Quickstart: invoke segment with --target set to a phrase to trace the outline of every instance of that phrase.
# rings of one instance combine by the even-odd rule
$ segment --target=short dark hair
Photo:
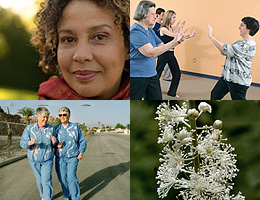
[[[136,9],[133,19],[137,21],[142,21],[140,20],[145,19],[150,10],[151,7],[156,7],[155,3],[152,2],[148,0],[142,0],[144,1],[140,1]]]
[[[165,10],[162,8],[157,8],[156,10],[156,14],[160,14],[159,15],[162,13],[165,13]]]
[[[248,29],[250,30],[249,34],[252,36],[253,36],[258,32],[259,28],[259,23],[255,18],[251,17],[244,17],[241,21],[245,23],[247,28]]]

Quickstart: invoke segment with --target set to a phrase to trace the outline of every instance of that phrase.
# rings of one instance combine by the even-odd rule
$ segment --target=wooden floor
[[[210,100],[210,93],[217,81],[217,80],[210,79],[208,78],[204,78],[182,74],[181,79],[177,93],[180,97],[178,98],[174,98],[170,96],[167,95],[167,92],[170,85],[170,81],[164,81],[161,77],[161,81],[162,95],[163,100]],[[250,86],[247,93],[247,100],[260,100],[260,87]],[[223,100],[231,100],[231,98],[229,94],[227,94],[224,98]]]

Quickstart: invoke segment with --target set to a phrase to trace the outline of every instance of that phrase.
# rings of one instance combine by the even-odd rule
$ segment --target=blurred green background
[[[197,126],[206,125],[204,124],[211,125],[217,119],[221,119],[224,125],[222,129],[224,138],[229,138],[227,142],[232,144],[235,148],[235,154],[237,154],[237,166],[239,169],[238,175],[234,180],[235,185],[232,194],[237,194],[240,190],[246,198],[250,200],[260,200],[260,101],[205,101],[212,106],[213,114],[203,113],[197,121]],[[155,178],[156,174],[156,170],[159,165],[159,154],[162,149],[162,145],[157,144],[157,140],[159,133],[157,122],[159,121],[154,119],[156,115],[157,106],[161,104],[161,101],[131,101],[131,176],[131,200],[152,200],[159,199],[156,190],[157,186]],[[171,189],[168,195],[165,199],[169,199],[174,200],[178,193],[178,191]],[[178,103],[178,101],[170,101],[171,105]],[[196,109],[199,104],[202,101],[196,101]]]
[[[24,4],[27,2],[19,1],[13,2],[17,4],[10,4],[8,8],[4,8],[5,3],[1,0],[0,9],[0,99],[37,99],[37,91],[40,83],[47,79],[49,77],[46,77],[38,66],[39,56],[34,47],[30,44],[31,30],[34,25],[33,21],[35,14],[38,9],[40,0],[32,0],[30,4]],[[18,6],[22,10],[15,10],[15,5]],[[31,15],[27,16],[31,11]]]

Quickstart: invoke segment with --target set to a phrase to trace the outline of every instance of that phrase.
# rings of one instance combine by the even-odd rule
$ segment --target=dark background
[[[19,16],[11,12],[0,7],[0,87],[3,87],[15,89],[24,89],[34,91],[38,90],[39,83],[47,79],[41,70],[38,66],[39,56],[34,47],[30,44],[30,40],[31,34],[27,30],[25,26],[22,22]]]

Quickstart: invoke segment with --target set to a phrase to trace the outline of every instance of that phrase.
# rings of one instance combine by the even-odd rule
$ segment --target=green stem
[[[193,147],[197,147],[198,146],[197,135],[196,119],[194,118],[190,118],[190,123],[192,134],[193,139],[192,143]],[[193,162],[195,170],[195,172],[198,172],[200,168],[200,159],[197,151],[194,151],[193,155],[194,159]],[[189,107],[190,109],[195,108],[195,102],[194,100],[190,100],[189,103]]]

